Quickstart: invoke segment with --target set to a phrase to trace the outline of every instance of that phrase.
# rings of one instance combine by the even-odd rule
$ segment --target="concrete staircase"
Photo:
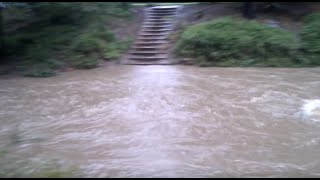
[[[123,64],[132,64],[139,65],[158,64],[162,65],[167,64],[172,64],[173,62],[168,59],[168,52],[169,44],[167,40],[168,36],[171,32],[175,17],[180,6],[155,6],[157,7],[145,8],[145,19],[141,29],[136,40],[127,57]]]

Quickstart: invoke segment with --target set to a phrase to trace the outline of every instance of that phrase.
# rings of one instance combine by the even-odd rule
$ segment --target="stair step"
[[[174,15],[178,13],[174,11],[170,12],[163,12],[149,11],[150,12],[145,12],[146,15],[152,15],[159,16]]]
[[[152,33],[145,33],[143,32],[138,35],[140,36],[165,36],[169,34],[170,33],[158,33],[160,32]]]
[[[160,21],[166,21],[164,20],[168,21],[172,21],[173,18],[172,17],[168,18],[164,17],[158,18],[151,18],[149,17],[144,20],[146,21],[151,21],[149,20]]]
[[[136,60],[146,61],[150,61],[155,60],[153,61],[166,59],[169,58],[165,55],[159,55],[161,56],[157,55],[159,56],[151,56],[147,57],[143,56],[130,56],[129,59]]]
[[[146,21],[145,20],[144,25],[160,25],[167,24],[168,26],[168,24],[172,25],[173,23],[170,21]]]
[[[169,42],[167,41],[162,40],[158,41],[146,42],[137,41],[136,43],[133,44],[136,46],[149,46],[156,45],[157,43],[157,45],[161,44],[165,44]]]
[[[145,26],[151,26],[155,27],[166,26],[170,26],[170,27],[174,24],[171,22],[155,22],[157,23],[151,22],[146,22],[142,25]]]
[[[146,12],[175,12],[178,10],[176,9],[161,9],[163,10],[159,9],[160,10],[152,9],[148,9],[150,10],[146,10]]]
[[[171,31],[171,29],[166,29],[162,28],[164,29],[143,29],[142,32],[152,32],[150,33],[154,32],[156,33],[159,32],[164,32]]]
[[[152,19],[148,18],[144,20],[149,22],[151,21],[154,22],[170,22],[170,20],[168,19]]]
[[[163,7],[164,6],[160,7],[156,7],[154,6],[146,9],[149,10],[175,10],[179,8],[177,7],[167,7],[169,6]]]
[[[170,28],[166,27],[161,28],[157,27],[144,27],[140,30],[142,31],[151,32],[160,32],[171,31],[172,30],[171,26]]]
[[[169,13],[155,12],[149,12],[151,13],[147,13],[146,15],[151,16],[172,16],[176,15],[176,12],[172,12],[171,14],[171,12]]]
[[[178,11],[176,9],[172,9],[170,10],[147,10],[144,12],[151,13],[174,13]]]
[[[149,51],[155,51],[160,49],[160,47],[149,48],[143,47],[133,47],[132,49],[135,51],[146,51],[144,52]]]
[[[175,16],[174,15],[166,16],[152,15],[148,15],[150,16],[147,16],[147,18],[156,19],[171,18],[174,18]]]
[[[171,21],[174,19],[172,18],[146,18],[145,21]]]
[[[158,46],[136,46],[132,47],[132,49],[147,50],[154,49],[158,49],[164,47],[160,45],[156,45]]]
[[[136,39],[141,40],[164,40],[167,38],[165,37],[139,37]]]
[[[150,57],[148,56],[153,56],[159,54],[166,54],[166,52],[156,51],[134,51],[129,54],[142,55],[147,56]]]
[[[177,13],[177,6],[164,7],[155,7],[149,8],[145,11],[146,13],[145,19],[142,26],[135,43],[131,48],[131,49],[128,53],[128,64],[157,64],[155,63],[162,64],[170,64],[170,61],[168,59],[167,51],[169,46],[168,45],[167,37],[171,30],[172,30],[172,26],[174,22],[172,19],[174,19]]]
[[[162,25],[158,26],[155,26],[147,25],[146,26],[142,26],[141,29],[156,30],[168,29],[172,29],[172,26],[171,25],[167,25],[163,26],[164,25],[160,26]]]
[[[143,39],[148,40],[149,39],[158,40],[162,40],[166,39],[166,36],[168,35],[162,35],[164,34],[156,35],[152,34],[148,35],[149,34],[145,35],[140,35],[136,38],[139,39]]]
[[[165,28],[170,28],[173,26],[169,25],[159,25],[157,26],[153,25],[155,26],[149,25],[145,25],[141,27],[144,28],[153,28],[151,29],[156,28],[160,29]]]
[[[181,6],[174,5],[170,5],[172,6],[154,6],[149,9],[161,9],[159,10],[166,9],[176,9],[180,7]]]
[[[155,9],[155,7],[150,8],[146,9],[146,11],[175,11],[179,8],[160,8],[162,9],[159,8]]]
[[[151,11],[176,11],[178,8],[177,7],[173,8],[157,8],[153,7],[146,10]]]
[[[157,17],[165,17],[172,16],[173,17],[177,15],[177,13],[175,12],[170,13],[166,13],[152,12],[147,12],[149,13],[145,13],[146,17],[152,16]]]
[[[168,24],[172,25],[172,22],[144,22],[143,25],[159,25],[157,26],[161,25],[165,25],[164,24],[168,25]]]

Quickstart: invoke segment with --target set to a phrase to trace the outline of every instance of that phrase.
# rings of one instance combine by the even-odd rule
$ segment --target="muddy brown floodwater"
[[[12,140],[12,133],[19,132],[19,142],[10,146],[10,155],[23,159],[42,161],[48,157],[58,160],[63,164],[77,165],[89,177],[320,177],[320,68],[301,68],[297,69],[273,68],[202,68],[190,66],[111,66],[88,71],[77,71],[67,72],[53,78],[13,78],[0,80],[0,147],[5,148]]]

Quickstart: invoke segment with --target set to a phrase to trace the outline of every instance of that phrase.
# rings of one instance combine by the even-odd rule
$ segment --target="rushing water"
[[[17,142],[10,146],[10,155],[23,159],[43,161],[48,157],[58,160],[63,164],[77,165],[89,177],[320,177],[320,68],[287,69],[279,68],[202,68],[190,66],[113,66],[87,71],[77,71],[67,72],[53,78],[13,78],[0,80],[0,149],[12,144],[13,134],[18,133]]]

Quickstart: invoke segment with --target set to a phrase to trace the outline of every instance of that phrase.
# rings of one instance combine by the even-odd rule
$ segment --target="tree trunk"
[[[254,2],[246,2],[244,3],[243,16],[249,19],[254,19],[256,15],[255,5]]]

